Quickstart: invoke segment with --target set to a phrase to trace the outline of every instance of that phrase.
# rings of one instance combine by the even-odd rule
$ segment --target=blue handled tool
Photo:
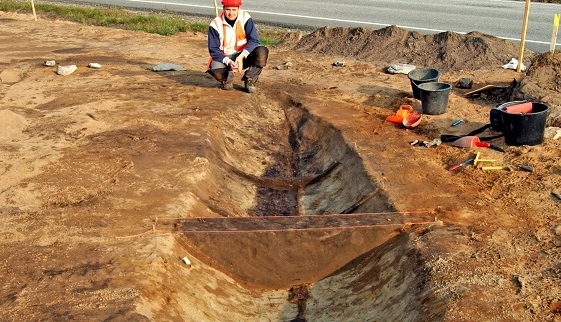
[[[452,123],[453,128],[454,127],[460,125],[461,123],[465,123],[465,121],[461,119],[459,120],[458,120]]]

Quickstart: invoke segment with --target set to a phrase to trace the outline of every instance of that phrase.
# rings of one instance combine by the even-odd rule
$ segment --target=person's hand
[[[236,61],[230,60],[228,64],[228,65],[233,72],[238,72],[238,68],[237,63]]]
[[[243,65],[244,57],[243,55],[239,55],[236,59],[235,62],[237,69],[238,72],[241,72],[243,69]]]

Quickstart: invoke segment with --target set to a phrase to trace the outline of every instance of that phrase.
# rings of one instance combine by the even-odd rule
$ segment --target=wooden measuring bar
[[[553,29],[550,48],[550,53],[553,54],[555,50],[557,37],[558,31],[559,22],[560,18],[560,14],[555,14],[554,16]]]
[[[338,214],[326,215],[300,216],[275,216],[253,217],[234,217],[179,219],[173,224],[175,232],[228,232],[271,231],[298,230],[348,228],[364,227],[387,226],[393,225],[398,226],[421,225],[435,222],[434,216],[426,213],[389,213],[385,214],[379,213],[365,213],[361,214],[346,214],[342,215]]]

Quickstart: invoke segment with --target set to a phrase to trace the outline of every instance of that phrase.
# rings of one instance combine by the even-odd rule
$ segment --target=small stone
[[[468,292],[468,287],[461,285],[459,285],[456,292],[458,294],[462,294],[466,292],[467,290]]]
[[[550,139],[556,140],[560,138],[561,138],[561,128],[557,127],[547,127],[544,132],[544,137]]]
[[[161,63],[163,64],[159,64],[153,67],[152,70],[156,72],[163,71],[185,71],[186,69],[178,65],[177,65],[170,63]]]
[[[459,88],[464,89],[471,89],[473,84],[473,80],[469,78],[462,78],[457,82],[456,86]]]
[[[18,72],[9,70],[5,70],[1,72],[0,73],[0,83],[10,84],[14,84],[20,81],[22,79],[21,78]]]
[[[561,225],[558,225],[555,229],[555,233],[557,236],[561,236]]]
[[[89,68],[100,69],[101,67],[102,66],[98,63],[92,63],[88,64],[88,66]]]
[[[76,65],[60,66],[61,65],[57,66],[56,73],[59,75],[66,76],[71,74],[78,69]]]
[[[389,67],[388,66],[387,72],[391,74],[407,74],[411,71],[415,69],[416,67],[415,65],[407,64],[396,64]]]
[[[278,70],[286,70],[290,68],[288,66],[280,65],[278,66],[273,67],[273,69]]]
[[[557,313],[561,313],[561,301],[557,300],[555,301],[554,301],[550,304],[550,308],[552,312]]]
[[[44,62],[44,66],[49,66],[49,67],[57,65],[55,64],[57,63],[53,60],[47,60]]]

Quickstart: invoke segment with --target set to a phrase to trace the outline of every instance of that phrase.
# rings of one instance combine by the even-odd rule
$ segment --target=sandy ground
[[[244,93],[239,80],[235,91],[223,92],[204,70],[207,58],[206,35],[187,32],[168,37],[47,20],[33,21],[32,16],[0,13],[0,256],[0,305],[3,321],[305,321],[425,321],[561,321],[561,201],[550,193],[561,192],[560,142],[551,138],[536,146],[507,146],[502,137],[491,141],[506,150],[505,154],[488,148],[460,148],[445,144],[429,148],[410,145],[415,140],[430,141],[442,134],[464,134],[487,123],[491,107],[508,100],[500,90],[469,99],[463,95],[470,90],[453,87],[446,114],[424,116],[419,126],[411,130],[383,121],[405,103],[420,111],[421,102],[412,97],[408,76],[384,72],[389,63],[439,64],[435,61],[395,56],[397,46],[385,55],[376,50],[377,59],[327,51],[309,38],[297,48],[274,47],[254,95]],[[453,84],[465,76],[474,79],[474,89],[488,84],[509,85],[515,79],[528,90],[514,95],[537,98],[551,106],[549,126],[557,126],[558,89],[539,84],[541,80],[558,77],[558,69],[530,70],[534,81],[523,83],[527,74],[501,68],[512,53],[505,53],[492,64],[485,60],[463,69],[451,63],[437,66],[443,70],[441,81]],[[326,223],[321,230],[278,229],[272,232],[256,221],[215,228],[219,233],[198,234],[180,233],[184,229],[202,229],[203,219],[294,214],[340,214],[354,205],[353,213],[389,213],[382,219],[397,226],[370,219],[349,230],[350,219],[341,224]],[[305,174],[296,174],[280,161],[290,155],[295,141],[287,124],[313,122],[314,135],[302,136],[300,144],[324,153]],[[348,184],[333,192],[305,190],[313,177],[340,161],[353,167],[334,171]],[[447,168],[476,154],[510,170],[485,171],[470,164],[452,173]],[[389,29],[387,39],[412,37],[408,51],[428,52],[434,40]],[[274,192],[301,183],[311,201],[298,205],[298,193],[274,199]],[[67,77],[55,74],[56,67],[42,66],[47,59],[62,65],[78,65],[77,71]],[[181,65],[186,71],[152,72],[151,67],[166,62]],[[446,33],[436,40],[478,44]],[[468,51],[450,47],[454,55],[468,55]],[[518,164],[531,165],[534,172],[519,170]],[[467,121],[454,128],[450,125],[458,118]],[[87,68],[89,62],[102,64],[100,69]],[[344,67],[332,67],[334,61],[345,61]],[[243,230],[240,234],[220,233],[234,229]],[[289,69],[273,69],[290,61]],[[296,108],[299,117],[289,115]]]

